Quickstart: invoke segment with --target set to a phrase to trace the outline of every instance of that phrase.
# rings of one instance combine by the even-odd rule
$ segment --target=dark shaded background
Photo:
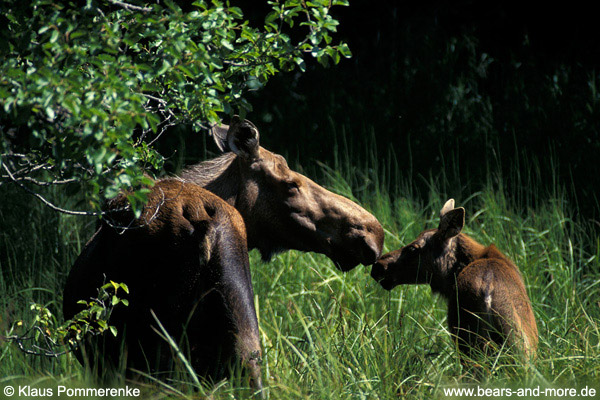
[[[375,146],[383,165],[391,159],[399,166],[390,172],[416,182],[420,196],[426,196],[426,177],[439,175],[441,170],[450,171],[445,178],[449,186],[461,184],[463,192],[475,191],[492,174],[500,176],[517,192],[535,187],[540,198],[556,189],[556,180],[565,187],[570,201],[588,218],[598,217],[599,160],[600,96],[600,31],[598,21],[590,7],[572,3],[533,5],[468,1],[443,2],[364,1],[350,0],[350,7],[334,7],[331,12],[340,22],[337,38],[348,42],[354,57],[326,69],[311,61],[306,73],[284,74],[273,79],[266,88],[250,95],[254,110],[248,117],[260,127],[262,144],[311,169],[314,160],[332,162],[335,143],[351,143],[347,152],[360,165],[366,149]],[[269,8],[257,1],[239,0],[232,3],[241,7],[254,25],[259,25]],[[185,163],[195,161],[197,143],[206,139],[186,137]]]

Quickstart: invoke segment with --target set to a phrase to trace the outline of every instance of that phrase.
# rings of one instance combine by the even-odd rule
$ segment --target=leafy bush
[[[152,181],[145,173],[161,167],[163,159],[151,146],[172,125],[186,123],[198,130],[220,122],[219,114],[237,112],[243,115],[252,107],[243,96],[247,91],[262,88],[271,77],[279,72],[305,68],[304,56],[309,54],[325,65],[351,55],[346,44],[333,44],[330,33],[336,31],[337,21],[329,15],[330,5],[347,5],[346,0],[305,2],[299,0],[269,1],[272,10],[266,17],[261,29],[252,26],[245,20],[241,9],[220,1],[197,1],[188,13],[170,0],[159,4],[127,3],[115,0],[88,0],[83,7],[77,2],[59,2],[36,0],[29,4],[12,0],[2,6],[3,21],[0,73],[0,183],[13,182],[42,198],[33,187],[55,184],[75,184],[76,190],[85,189],[89,210],[96,214],[103,199],[115,197],[122,188],[134,188],[130,198],[133,209],[139,216]],[[289,33],[295,25],[302,33],[298,41],[291,40]]]
[[[11,334],[6,339],[16,343],[21,351],[27,354],[32,355],[51,357],[56,357],[67,353],[78,346],[80,341],[90,335],[100,335],[109,330],[113,336],[117,336],[118,332],[116,327],[110,324],[110,318],[114,308],[120,304],[128,307],[128,299],[120,298],[119,289],[126,294],[130,293],[126,284],[111,281],[98,288],[98,297],[78,301],[84,308],[72,318],[60,324],[49,308],[44,305],[36,303],[31,304],[30,309],[35,314],[29,327],[23,332],[24,325],[23,321],[19,321],[11,328]]]

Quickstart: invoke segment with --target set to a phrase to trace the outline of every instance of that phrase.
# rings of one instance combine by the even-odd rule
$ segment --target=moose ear
[[[465,210],[463,207],[459,207],[448,210],[442,214],[439,225],[438,230],[444,239],[447,240],[456,236],[460,233],[464,226],[465,222]],[[445,205],[442,210],[444,212]]]
[[[450,211],[454,209],[455,203],[454,199],[449,199],[444,205],[441,210],[440,213],[440,218],[443,218],[444,215]]]
[[[247,120],[241,120],[236,114],[232,119],[227,135],[226,141],[229,149],[237,155],[247,160],[252,160],[258,158],[259,148],[259,134],[258,130],[254,124]]]
[[[230,126],[223,124],[213,126],[210,130],[210,133],[214,141],[221,152],[226,152],[230,150],[227,141],[227,133]]]

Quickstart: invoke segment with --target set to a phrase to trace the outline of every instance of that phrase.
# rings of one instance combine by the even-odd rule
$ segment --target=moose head
[[[199,184],[234,206],[241,214],[246,224],[249,248],[258,248],[263,258],[267,260],[277,253],[289,249],[321,253],[329,257],[340,270],[347,271],[359,264],[373,264],[381,254],[383,243],[383,229],[375,217],[357,204],[324,188],[305,176],[289,168],[285,158],[260,146],[258,128],[251,122],[234,116],[230,125],[216,125],[211,132],[218,147],[225,154],[218,158],[201,163],[188,169],[183,173],[182,178]]]

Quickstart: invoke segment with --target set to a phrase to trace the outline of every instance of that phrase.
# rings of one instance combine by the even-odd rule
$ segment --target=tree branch
[[[55,205],[47,200],[41,195],[33,191],[25,186],[17,179],[13,175],[6,165],[6,164],[1,165],[7,173],[10,180],[20,187],[22,189],[40,200],[44,204],[53,210],[66,214],[70,215],[85,216],[97,216],[105,214],[105,212],[99,211],[100,212],[88,211],[77,211],[67,210],[59,207]]]
[[[0,340],[9,341],[16,343],[19,350],[28,355],[40,356],[54,358],[64,355],[72,351],[73,350],[63,350],[58,352],[54,351],[55,348],[60,349],[64,348],[64,346],[59,344],[54,341],[38,326],[31,328],[23,335],[1,336],[0,334]],[[31,345],[30,348],[26,348],[23,342],[35,340],[35,336],[28,336],[32,330],[37,330],[44,339],[47,348],[44,348],[35,344]]]
[[[117,0],[108,0],[110,3],[131,11],[136,11],[149,12],[153,10],[149,7],[142,7],[134,5]]]
[[[14,174],[12,179],[11,177],[11,180],[13,180],[13,178],[18,181],[26,181],[34,184],[38,186],[44,186],[59,185],[77,182],[77,179],[74,178],[62,180],[57,180],[46,182],[39,181],[30,177],[24,176],[26,177],[14,177]],[[5,178],[10,178],[8,175],[0,175],[0,178],[7,179]]]

